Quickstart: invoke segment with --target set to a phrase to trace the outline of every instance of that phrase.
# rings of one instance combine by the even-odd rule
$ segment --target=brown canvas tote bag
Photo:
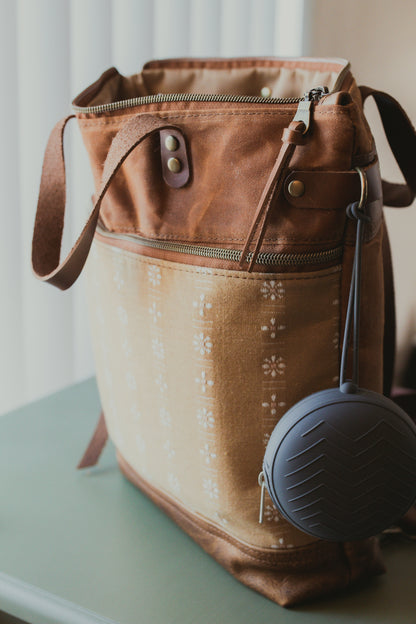
[[[361,248],[360,388],[390,395],[394,350],[394,314],[389,245],[381,206],[408,206],[416,193],[416,134],[402,107],[389,95],[356,85],[347,61],[336,59],[254,59],[175,59],[148,62],[136,76],[124,77],[111,68],[74,100],[73,107],[90,160],[95,183],[94,206],[85,227],[67,258],[59,260],[66,200],[63,133],[70,116],[55,125],[46,149],[33,240],[33,269],[38,278],[62,289],[70,288],[87,262],[89,308],[97,376],[103,412],[80,467],[95,464],[108,434],[114,442],[121,471],[240,581],[284,606],[331,593],[384,570],[377,535],[352,540],[322,539],[295,527],[276,506],[266,487],[258,487],[265,451],[275,427],[290,408],[309,394],[338,387],[343,335],[356,251],[358,221],[366,219]],[[363,113],[363,102],[370,95],[376,100],[390,145],[407,182],[401,186],[382,182],[373,138]],[[401,526],[413,532],[415,523],[411,509]],[[263,492],[261,521],[258,513]]]

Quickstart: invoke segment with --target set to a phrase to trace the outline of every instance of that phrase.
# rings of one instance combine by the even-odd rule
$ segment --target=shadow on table
[[[403,538],[397,538],[384,544],[382,550],[387,570],[385,575],[373,578],[364,583],[353,587],[346,591],[338,593],[334,596],[293,609],[298,613],[313,615],[319,614],[321,622],[347,622],[356,624],[373,622],[379,624],[383,622],[398,624],[411,624],[416,621],[416,605],[414,575],[416,567],[416,542],[412,542]]]

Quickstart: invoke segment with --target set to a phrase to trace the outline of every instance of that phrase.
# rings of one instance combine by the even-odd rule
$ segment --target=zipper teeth
[[[82,106],[73,105],[74,112],[83,113],[91,113],[98,114],[104,112],[111,112],[137,106],[156,103],[188,101],[204,102],[252,103],[283,104],[293,104],[298,103],[304,99],[303,97],[283,98],[275,98],[256,96],[228,95],[224,94],[200,94],[184,93],[174,94],[161,94],[138,97],[99,105],[82,107]]]
[[[72,104],[73,111],[77,113],[87,113],[96,114],[115,111],[137,106],[155,103],[188,101],[205,102],[253,103],[286,104],[293,104],[298,103],[304,99],[304,97],[283,98],[270,98],[259,96],[247,96],[239,95],[188,93],[173,93],[171,94],[158,94],[139,97],[98,105],[84,107]],[[333,93],[339,90],[346,75],[350,70],[350,63],[346,63],[337,76],[334,86],[328,93]]]
[[[118,234],[104,230],[100,225],[96,231],[104,237],[113,239],[124,240],[146,247],[208,258],[236,262],[240,262],[242,250],[213,247],[167,241],[155,240],[137,236]],[[284,266],[293,266],[311,264],[323,264],[340,258],[342,254],[342,246],[318,252],[290,253],[260,252],[257,257],[255,264],[273,266],[273,265]],[[247,261],[249,262],[253,255],[251,251],[247,255]]]

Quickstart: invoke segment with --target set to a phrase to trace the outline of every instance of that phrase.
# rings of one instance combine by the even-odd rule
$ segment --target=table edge
[[[84,609],[78,605],[37,587],[0,572],[0,602],[2,610],[13,616],[34,624],[80,624],[121,624],[116,621],[100,615],[88,609]]]

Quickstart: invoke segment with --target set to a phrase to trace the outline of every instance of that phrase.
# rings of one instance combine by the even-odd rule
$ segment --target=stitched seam
[[[205,117],[206,122],[217,117],[228,116],[273,116],[277,117],[284,116],[293,118],[293,112],[285,111],[261,111],[257,112],[239,111],[232,111],[209,113],[186,113],[164,114],[158,111],[142,112],[142,116],[154,114],[158,117],[164,119],[181,119],[196,118],[201,119]],[[96,121],[95,119],[91,120],[78,120],[79,125],[87,129],[102,125],[105,126],[122,124],[126,116],[113,119]],[[350,112],[344,111],[323,111],[315,112],[315,117],[326,116],[342,116],[349,115]]]
[[[276,275],[283,276],[281,279],[289,281],[318,279],[328,277],[341,271],[341,264],[337,266],[320,270],[318,275],[306,273],[299,276],[290,277],[297,274],[285,273],[265,273],[258,277],[254,274],[241,275],[236,269],[235,274],[229,275],[227,270],[223,268],[224,273],[214,269],[210,269],[209,276],[217,276],[226,278],[252,280],[265,282],[264,281],[276,279]],[[194,274],[198,274],[198,265],[189,265],[196,268],[189,269],[182,267],[179,263],[141,255],[115,246],[109,245],[101,241],[96,240],[95,243],[103,248],[101,249],[108,255],[115,253],[119,253],[124,254],[125,260],[132,264],[142,263],[147,264],[158,264],[167,270],[179,271]]]
[[[112,227],[115,234],[123,234],[123,232],[132,232],[146,238],[150,238],[153,240],[178,240],[184,242],[184,243],[193,242],[203,243],[207,241],[220,241],[224,243],[229,242],[243,242],[246,238],[212,237],[206,236],[203,238],[196,238],[184,237],[183,235],[157,234],[154,238],[149,234],[135,227],[122,227],[119,229],[115,229],[116,225],[109,220],[106,221],[110,229]],[[281,238],[269,237],[264,239],[264,242],[279,243],[284,243],[289,241],[300,245],[311,242],[332,243],[340,243],[343,235],[343,230],[339,230],[336,234],[336,237],[330,239],[317,237],[307,238],[301,238],[287,237]],[[140,244],[138,240],[136,244]]]
[[[145,488],[151,491],[152,495],[162,500],[167,505],[174,508],[185,520],[206,534],[210,535],[214,534],[219,538],[231,544],[243,552],[247,556],[255,560],[271,563],[275,566],[279,566],[287,561],[279,562],[275,561],[277,557],[288,559],[294,558],[296,564],[300,561],[304,563],[316,563],[313,556],[327,552],[327,547],[319,540],[312,541],[308,545],[297,547],[290,549],[283,549],[278,553],[259,552],[233,536],[223,531],[209,520],[202,517],[194,518],[195,514],[187,510],[183,510],[181,504],[171,499],[171,496],[149,483],[139,476],[123,457],[118,453],[122,460],[123,468],[127,472]],[[209,529],[200,525],[198,521],[211,524]],[[305,558],[305,555],[310,555],[311,559]],[[332,560],[336,559],[335,552]]]
[[[144,115],[142,116],[149,115],[156,113],[157,118],[168,119],[180,119],[197,118],[202,119],[204,117],[203,121],[209,121],[215,117],[228,116],[243,116],[247,115],[252,116],[276,116],[293,117],[293,113],[284,111],[278,112],[238,112],[208,113],[185,113],[169,114],[165,115],[157,111],[150,111],[147,113],[141,113]],[[119,118],[102,121],[88,120],[90,123],[79,121],[80,125],[84,126],[115,125],[126,123],[125,120],[127,116]]]

